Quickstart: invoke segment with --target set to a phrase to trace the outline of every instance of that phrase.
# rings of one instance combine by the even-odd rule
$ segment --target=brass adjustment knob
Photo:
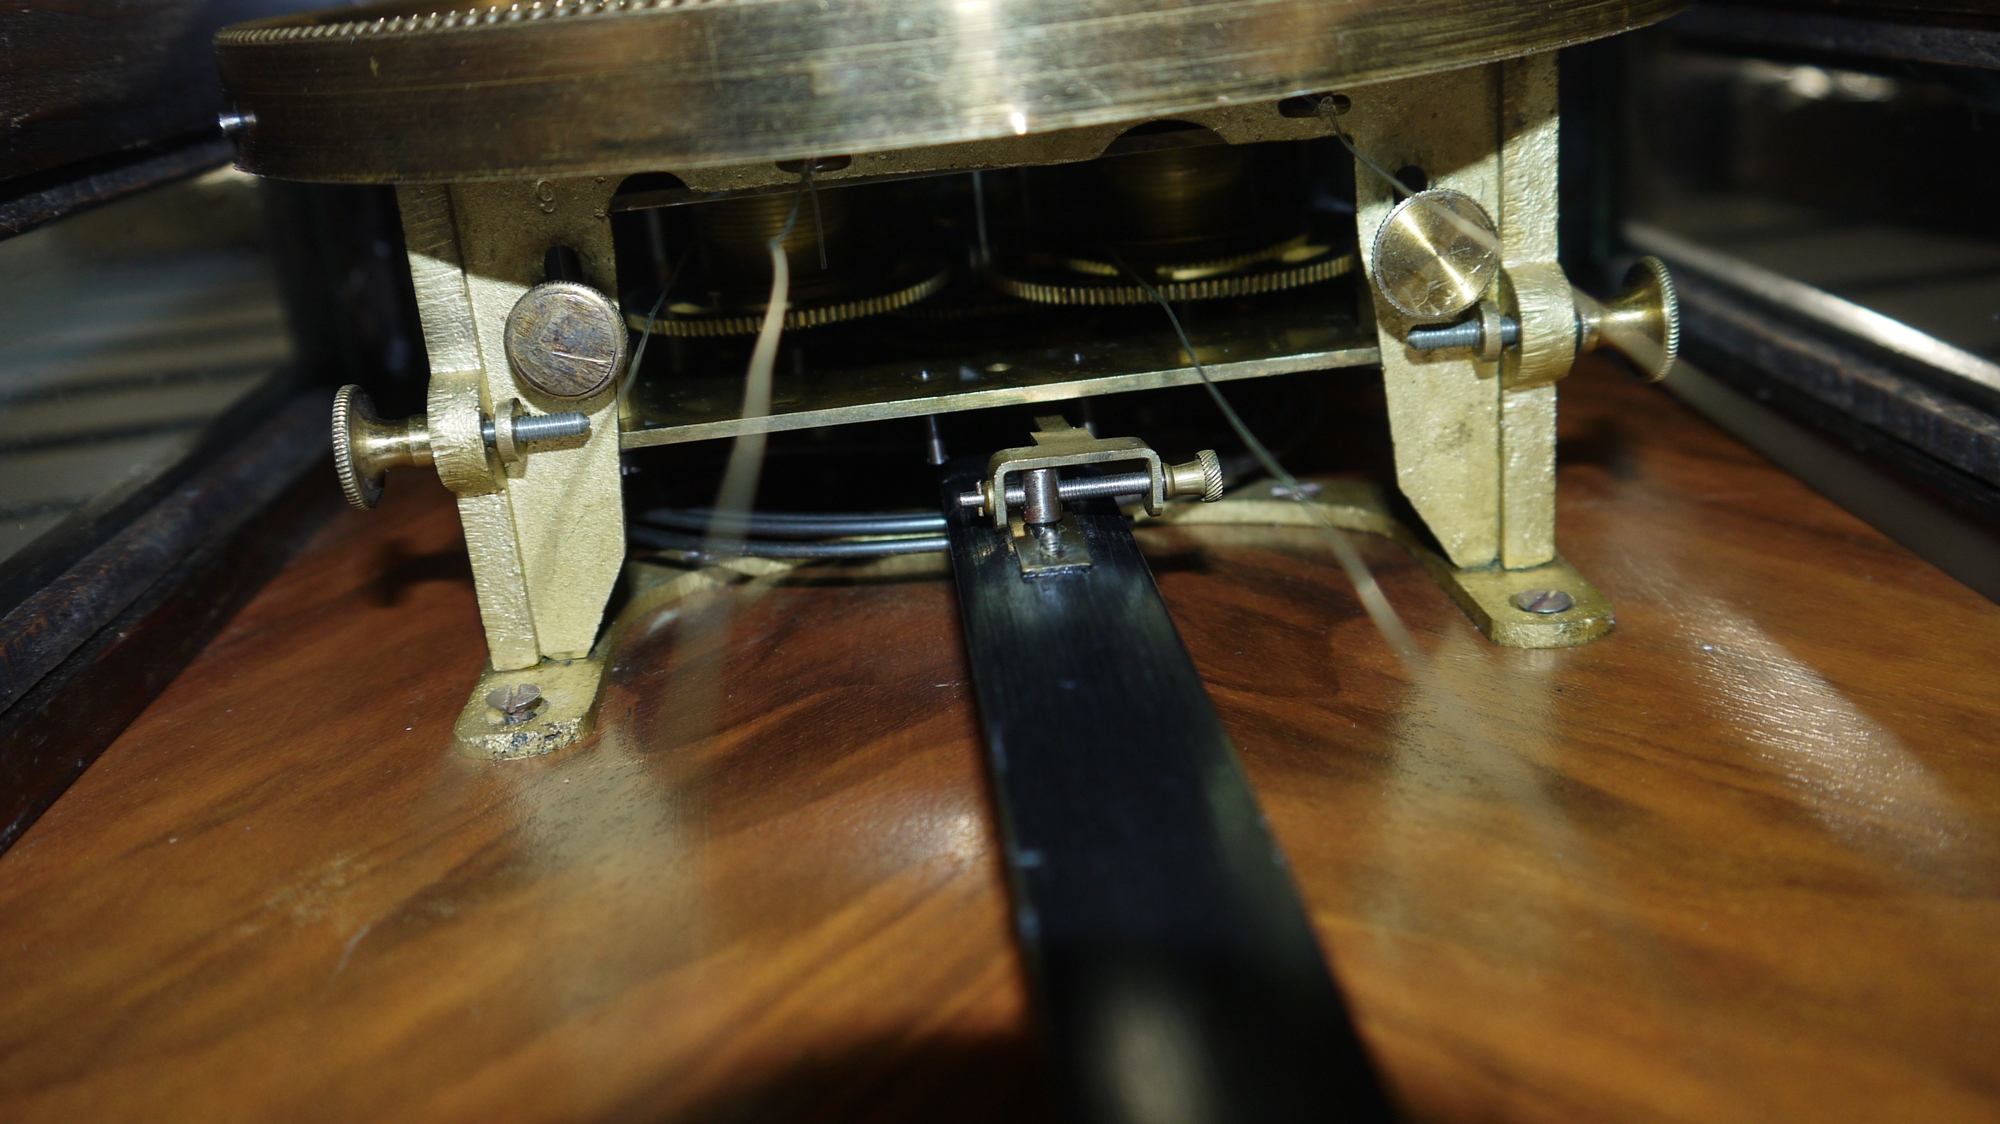
[[[1199,450],[1195,460],[1171,466],[1167,469],[1167,495],[1171,498],[1183,496],[1199,496],[1203,502],[1215,502],[1221,498],[1224,490],[1224,478],[1218,455],[1212,450]]]
[[[1678,302],[1673,283],[1663,261],[1651,255],[1640,259],[1627,274],[1625,291],[1602,303],[1578,291],[1575,295],[1580,334],[1579,351],[1588,351],[1607,344],[1627,356],[1652,382],[1665,378],[1677,358],[1680,335]]]
[[[377,415],[372,402],[359,386],[346,385],[337,392],[332,415],[332,439],[337,472],[347,501],[356,508],[370,509],[380,501],[384,475],[389,468],[403,465],[428,466],[433,460],[426,416],[420,415],[398,421],[386,421]]]
[[[1376,289],[1387,303],[1412,320],[1428,323],[1451,319],[1477,304],[1501,269],[1500,240],[1494,223],[1476,201],[1460,192],[1433,188],[1410,196],[1393,208],[1375,233],[1369,270]]]

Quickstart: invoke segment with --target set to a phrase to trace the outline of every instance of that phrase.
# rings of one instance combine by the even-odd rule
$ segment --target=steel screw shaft
[[[1405,343],[1414,350],[1430,350],[1465,347],[1477,349],[1483,344],[1483,328],[1481,319],[1476,318],[1443,327],[1410,329],[1405,338]],[[1504,347],[1518,345],[1520,331],[1518,323],[1510,317],[1497,317]]]
[[[554,414],[518,416],[513,423],[515,441],[522,445],[527,445],[585,435],[592,431],[588,416],[580,412],[568,411]],[[497,439],[495,424],[491,419],[482,422],[482,434],[487,446],[495,446]]]
[[[1146,473],[1128,473],[1115,476],[1059,480],[1057,490],[1061,499],[1066,501],[1104,496],[1144,495],[1151,489],[1151,476]],[[960,494],[960,506],[977,509],[985,504],[984,492],[974,490]],[[1007,488],[1007,502],[1010,508],[1023,506],[1026,498],[1026,488],[1017,484]]]

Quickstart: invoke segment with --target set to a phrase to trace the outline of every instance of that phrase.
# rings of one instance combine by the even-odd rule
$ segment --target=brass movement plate
[[[400,1],[235,25],[215,38],[224,83],[245,126],[239,135],[239,166],[256,174],[320,181],[403,182],[598,175],[868,152],[1003,138],[1154,117],[1429,73],[1560,48],[1654,22],[1685,5],[1678,0],[1242,0],[1172,4],[1119,0],[554,0],[454,9]]]
[[[1170,330],[1141,338],[1105,339],[1081,332],[1070,346],[994,348],[938,360],[887,363],[776,376],[770,415],[746,421],[741,418],[742,376],[738,370],[709,376],[644,379],[636,385],[623,417],[623,449],[968,410],[1063,401],[1080,397],[1199,384],[1200,378]],[[1377,364],[1379,357],[1371,327],[1346,319],[1314,326],[1290,310],[1247,313],[1204,329],[1197,337],[1197,352],[1211,380],[1226,381]]]

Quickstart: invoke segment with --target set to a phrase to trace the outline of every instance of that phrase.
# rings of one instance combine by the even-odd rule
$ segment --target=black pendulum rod
[[[1017,929],[1068,1117],[1082,1124],[1386,1121],[1393,1117],[1238,760],[1124,519],[1108,499],[1071,504],[1092,560],[1087,570],[1023,577],[1007,531],[957,504],[957,496],[979,485],[979,464],[958,460],[944,474],[947,531],[1005,845]]]

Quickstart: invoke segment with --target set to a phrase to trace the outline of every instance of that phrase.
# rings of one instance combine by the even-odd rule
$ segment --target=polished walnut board
[[[829,574],[736,588],[726,631],[684,605],[635,630],[610,680],[599,739],[545,759],[487,764],[453,756],[448,733],[484,653],[449,495],[416,474],[393,480],[382,510],[338,517],[0,861],[0,1118],[43,1119],[531,1120],[1034,1119],[1051,1113],[1008,914],[951,582],[939,572],[843,583]],[[1618,631],[1579,650],[1527,651],[1490,647],[1400,547],[1359,540],[1435,672],[1419,686],[1374,631],[1315,531],[1162,525],[1139,531],[1174,617],[1234,738],[1387,1083],[1412,1118],[1435,1120],[1987,1120],[2000,1118],[2000,611],[1630,377],[1592,360],[1565,384],[1559,497],[1563,554],[1618,603]]]

